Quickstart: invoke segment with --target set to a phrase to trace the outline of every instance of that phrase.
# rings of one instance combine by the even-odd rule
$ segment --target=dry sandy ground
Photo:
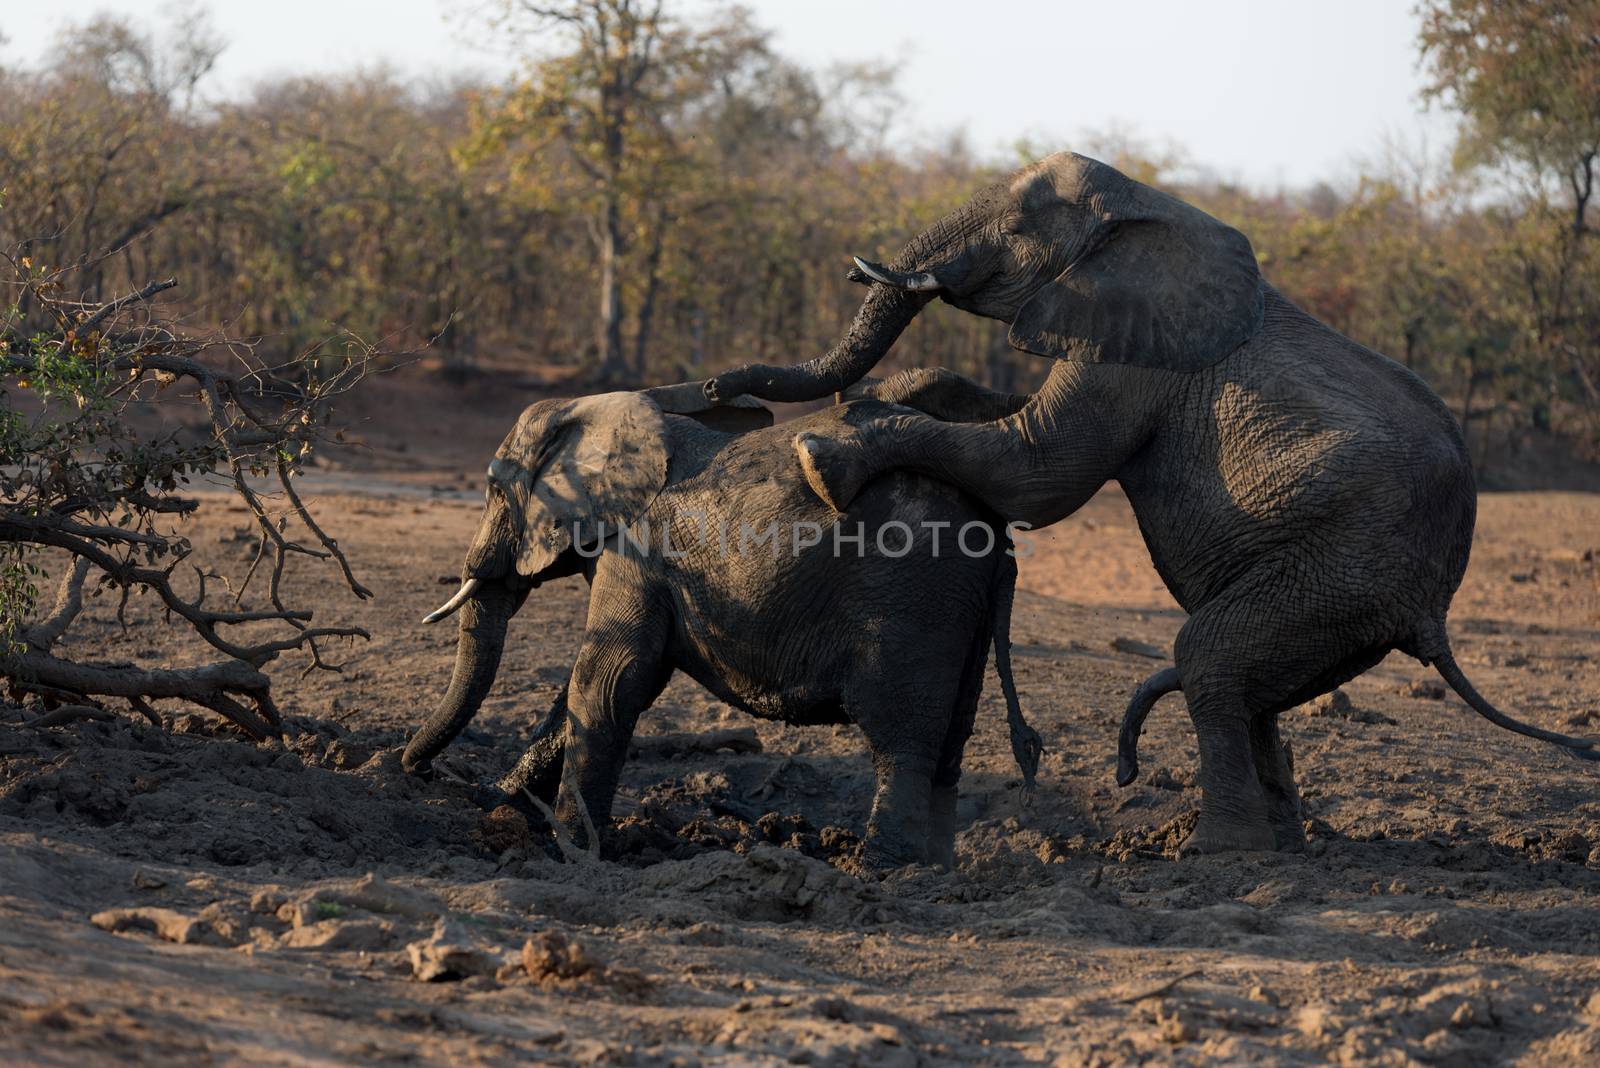
[[[359,477],[313,475],[324,517],[378,597],[355,604],[327,572],[306,571],[295,593],[326,621],[356,621],[374,632],[338,676],[275,666],[290,730],[286,742],[256,747],[210,718],[170,705],[168,730],[133,719],[34,729],[37,710],[0,706],[0,1063],[369,1063],[838,1064],[1103,1063],[1595,1063],[1600,1057],[1600,777],[1595,766],[1490,727],[1399,656],[1347,687],[1350,706],[1286,715],[1311,825],[1311,853],[1171,859],[1196,806],[1194,739],[1178,698],[1158,705],[1145,735],[1141,781],[1123,791],[1113,784],[1115,725],[1130,689],[1160,662],[1112,648],[1118,637],[1168,648],[1182,620],[1151,570],[1125,502],[1114,488],[1034,544],[1015,615],[1016,671],[1025,708],[1050,748],[1032,798],[1020,791],[992,676],[966,763],[958,871],[912,870],[865,882],[831,864],[860,832],[872,775],[854,731],[749,721],[679,678],[640,726],[648,734],[755,724],[762,752],[635,756],[617,807],[626,824],[621,860],[579,865],[550,861],[515,822],[487,819],[454,788],[400,775],[396,749],[443,692],[455,634],[415,622],[447,594],[478,509],[465,493],[421,492],[335,496]],[[1484,692],[1537,724],[1581,733],[1600,708],[1600,495],[1541,493],[1485,496],[1473,563],[1452,620],[1459,658]],[[540,591],[516,621],[499,686],[472,730],[451,751],[459,767],[486,777],[507,765],[564,676],[580,630],[585,589],[574,579]],[[185,635],[144,613],[125,631],[99,601],[67,652],[148,664],[197,656]],[[251,549],[242,511],[217,497],[193,521],[194,542],[224,566],[241,567]],[[417,964],[447,976],[420,982]]]

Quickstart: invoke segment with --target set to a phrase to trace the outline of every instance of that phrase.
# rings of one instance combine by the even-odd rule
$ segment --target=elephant
[[[569,680],[521,761],[488,792],[488,802],[557,801],[557,818],[580,838],[584,817],[605,828],[635,723],[679,669],[723,701],[758,717],[798,724],[856,723],[866,736],[877,777],[863,859],[876,868],[923,862],[953,866],[957,785],[992,643],[1008,711],[1013,751],[1031,785],[1043,745],[1023,719],[1009,667],[1009,624],[1016,570],[1009,534],[972,500],[928,478],[896,471],[863,490],[841,520],[814,497],[792,460],[790,427],[730,428],[724,406],[693,418],[668,411],[648,393],[627,392],[534,403],[526,409],[489,464],[486,509],[464,564],[462,588],[425,623],[460,612],[457,654],[448,693],[403,751],[403,768],[422,773],[476,712],[493,683],[510,619],[533,589],[554,578],[582,574],[591,588],[583,637]],[[822,411],[791,425],[823,432],[874,420],[894,409],[870,400]],[[583,806],[561,785],[566,770]]]
[[[763,400],[802,401],[840,390],[890,400],[905,382],[853,388],[932,298],[1008,324],[1011,345],[1053,361],[1040,390],[1026,398],[994,393],[947,373],[942,388],[979,416],[967,423],[890,410],[869,420],[800,429],[793,444],[810,486],[831,505],[847,509],[863,486],[888,471],[916,471],[957,487],[1011,522],[1043,527],[1075,511],[1112,478],[1122,484],[1159,575],[1189,616],[1176,641],[1173,674],[1135,700],[1182,689],[1198,741],[1202,798],[1199,822],[1182,847],[1186,853],[1304,848],[1305,838],[1292,771],[1277,732],[1278,715],[1360,674],[1397,649],[1433,667],[1473,709],[1503,726],[1596,759],[1595,741],[1542,730],[1505,717],[1471,687],[1452,655],[1445,618],[1468,561],[1476,513],[1475,476],[1459,427],[1441,400],[1411,370],[1339,334],[1296,306],[1263,279],[1248,238],[1198,209],[1079,154],[1057,153],[1018,170],[913,237],[887,266],[858,258],[851,278],[870,287],[844,337],[824,355],[797,366],[746,365],[717,376],[702,386],[708,400],[744,393]]]

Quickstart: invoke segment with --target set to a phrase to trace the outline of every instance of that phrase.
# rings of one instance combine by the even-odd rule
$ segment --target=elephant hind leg
[[[1278,727],[1278,714],[1274,712],[1258,714],[1252,721],[1250,731],[1252,755],[1267,808],[1267,816],[1273,832],[1275,849],[1287,852],[1302,852],[1306,846],[1301,801],[1294,777],[1292,749],[1281,738]]]
[[[928,863],[953,870],[956,864],[955,839],[957,828],[956,808],[965,746],[972,734],[993,636],[990,626],[980,626],[977,631],[953,705],[953,711],[944,739],[937,767],[933,776],[928,837]]]
[[[1277,715],[1284,709],[1321,693],[1370,665],[1388,648],[1384,606],[1353,596],[1333,585],[1311,590],[1293,560],[1267,560],[1192,617],[1178,637],[1176,660],[1200,744],[1202,797],[1201,821],[1184,848],[1186,852],[1297,847],[1303,843],[1303,831],[1290,758],[1278,734]],[[1329,574],[1339,574],[1340,561],[1327,561]]]
[[[945,737],[944,747],[932,777],[929,822],[927,834],[927,863],[952,870],[956,867],[955,840],[957,829],[957,806],[964,748],[972,730],[977,703],[975,698],[965,710],[958,708]]]
[[[956,867],[955,840],[957,829],[957,804],[959,796],[960,754],[949,764],[943,758],[933,778],[930,800],[930,823],[928,835],[927,863],[950,870]]]
[[[1306,846],[1303,812],[1295,780],[1292,749],[1280,736],[1278,721],[1280,712],[1319,697],[1375,666],[1389,653],[1389,644],[1382,643],[1359,650],[1315,677],[1282,702],[1280,706],[1255,716],[1251,729],[1253,754],[1262,788],[1267,800],[1278,851],[1301,852]]]
[[[1276,847],[1276,838],[1270,821],[1268,803],[1256,767],[1250,733],[1250,718],[1234,694],[1197,685],[1187,695],[1199,746],[1202,799],[1200,821],[1179,849],[1182,855],[1233,851],[1270,851]]]
[[[933,780],[935,760],[898,752],[880,752],[875,749],[873,759],[877,783],[868,828],[864,853],[866,861],[873,868],[881,869],[928,862],[928,830],[933,809]]]
[[[871,751],[877,784],[867,828],[865,858],[868,864],[879,869],[930,862],[930,829],[948,817],[953,832],[955,779],[959,774],[959,746],[951,766],[951,740],[956,733],[952,712],[965,675],[963,661],[930,655],[905,659],[890,678],[874,674],[858,680],[847,700],[847,711],[860,727]],[[930,636],[929,649],[951,647],[936,636]]]

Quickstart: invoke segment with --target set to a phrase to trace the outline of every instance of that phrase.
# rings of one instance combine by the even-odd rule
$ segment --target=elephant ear
[[[1028,300],[1012,322],[1008,340],[1019,349],[1044,356],[1189,372],[1215,365],[1261,328],[1264,304],[1263,284],[1252,247],[1245,235],[1191,206],[1131,179],[1103,164],[1074,155],[1071,187],[1057,180],[1059,195],[1076,201],[1096,219],[1089,250]]]
[[[618,392],[577,399],[532,419],[537,405],[530,408],[497,457],[497,463],[509,461],[529,473],[526,477],[503,479],[524,514],[523,534],[516,561],[517,572],[528,577],[548,568],[575,540],[587,546],[640,518],[665,485],[671,452],[666,426],[659,407],[636,392]]]

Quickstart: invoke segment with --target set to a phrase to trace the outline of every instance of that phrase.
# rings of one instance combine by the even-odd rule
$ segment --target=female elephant
[[[402,756],[407,770],[422,770],[474,716],[495,678],[509,619],[533,588],[552,578],[582,573],[592,590],[583,640],[569,683],[527,754],[496,789],[516,804],[526,791],[553,802],[568,758],[587,811],[604,827],[635,722],[679,668],[724,701],[757,716],[805,724],[855,722],[866,735],[878,778],[866,850],[870,863],[953,862],[956,786],[992,640],[1011,720],[1013,749],[1030,781],[1039,757],[1038,737],[1022,722],[1009,672],[1007,634],[1015,565],[989,515],[951,488],[905,472],[883,480],[859,497],[842,522],[814,498],[793,461],[788,426],[730,434],[662,409],[645,394],[619,393],[568,401],[541,401],[528,408],[489,464],[486,512],[465,563],[463,587],[428,623],[461,609],[458,652],[449,692]],[[817,414],[794,425],[827,433],[887,413],[887,405],[866,402]],[[558,814],[577,831],[576,806],[563,796]]]
[[[1175,645],[1176,673],[1158,691],[1182,688],[1198,737],[1204,802],[1187,850],[1294,848],[1303,842],[1296,790],[1276,733],[1277,714],[1367,670],[1395,648],[1433,665],[1471,706],[1505,726],[1591,754],[1592,743],[1509,722],[1475,693],[1452,659],[1444,618],[1468,560],[1476,506],[1473,472],[1458,427],[1439,399],[1412,372],[1342,336],[1297,308],[1262,280],[1248,239],[1200,211],[1082,155],[1057,154],[1017,172],[916,236],[887,267],[858,260],[857,279],[873,283],[845,339],[819,359],[794,367],[745,366],[706,383],[706,394],[800,401],[843,389],[873,366],[920,309],[934,297],[1006,323],[1013,346],[1055,360],[1043,389],[1006,417],[966,426],[904,412],[800,434],[795,443],[809,481],[823,499],[843,508],[872,477],[891,469],[920,471],[962,488],[1010,520],[1043,526],[1071,513],[1113,477],[1126,491],[1158,571],[1190,617]],[[972,386],[975,407],[987,396]]]

